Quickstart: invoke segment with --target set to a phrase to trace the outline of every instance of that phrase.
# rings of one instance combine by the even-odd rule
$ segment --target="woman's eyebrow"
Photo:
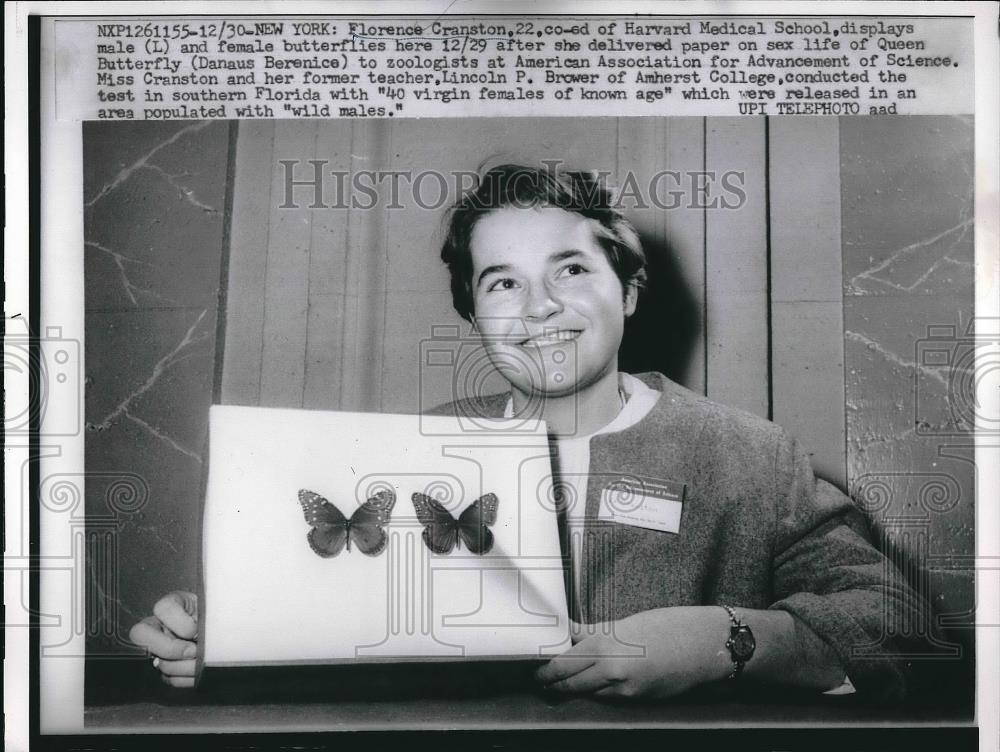
[[[553,262],[557,262],[576,257],[585,256],[583,252],[576,249],[566,249],[568,250],[559,251],[549,255],[549,260]]]
[[[495,273],[508,272],[511,268],[511,266],[507,264],[502,264],[498,265],[494,265],[484,268],[478,277],[476,281],[477,286],[482,283],[483,279],[489,275]]]

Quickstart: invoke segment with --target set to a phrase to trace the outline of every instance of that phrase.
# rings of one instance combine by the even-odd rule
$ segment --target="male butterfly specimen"
[[[485,494],[464,510],[457,520],[436,500],[422,493],[413,493],[412,499],[418,519],[425,527],[422,537],[428,548],[435,553],[445,554],[460,546],[460,541],[464,541],[467,547],[472,553],[481,555],[490,551],[494,542],[494,536],[488,528],[495,523],[497,516],[498,497],[492,493]]]
[[[310,490],[299,490],[299,500],[307,523],[313,526],[307,537],[311,549],[320,557],[334,557],[346,546],[350,552],[352,539],[361,552],[370,556],[376,556],[384,550],[388,537],[384,529],[396,500],[395,494],[389,489],[380,491],[356,509],[349,519],[326,499]]]

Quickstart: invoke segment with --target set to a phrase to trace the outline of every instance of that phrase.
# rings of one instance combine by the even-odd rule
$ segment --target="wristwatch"
[[[734,680],[740,676],[746,663],[753,656],[756,645],[754,636],[749,626],[741,621],[732,607],[728,605],[722,604],[729,616],[731,622],[730,635],[726,642],[726,646],[729,650],[733,663],[733,670],[728,678]]]

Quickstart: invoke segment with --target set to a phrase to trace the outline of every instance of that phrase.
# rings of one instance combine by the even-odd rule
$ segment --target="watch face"
[[[737,659],[744,661],[748,660],[753,655],[755,648],[755,640],[751,631],[745,626],[741,626],[732,637],[732,652]]]

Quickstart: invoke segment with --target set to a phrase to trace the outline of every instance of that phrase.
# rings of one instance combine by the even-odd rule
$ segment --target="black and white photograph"
[[[977,138],[996,113],[871,114],[861,109],[714,114],[627,105],[601,114],[571,101],[557,114],[517,102],[507,114],[470,101],[463,116],[290,111],[195,108],[153,116],[122,94],[100,106],[147,114],[81,119],[78,205],[59,208],[83,231],[73,258],[83,307],[42,309],[37,398],[71,404],[79,418],[35,442],[36,456],[57,458],[58,435],[74,436],[79,470],[27,461],[14,471],[36,485],[35,523],[57,518],[67,540],[52,544],[46,577],[61,577],[71,607],[58,618],[36,611],[41,654],[82,662],[82,736],[140,744],[143,735],[249,733],[260,743],[370,744],[373,732],[411,733],[440,745],[703,745],[672,733],[712,732],[703,744],[774,749],[822,745],[868,749],[975,748],[993,647],[983,652],[984,559],[982,446],[996,439],[995,407],[980,390],[994,376],[1000,317],[986,308],[979,222],[997,211],[977,197]],[[423,27],[369,16],[339,44],[368,44],[397,32],[405,44],[445,44]],[[870,24],[872,39],[903,47],[889,17],[829,16],[846,46],[852,23]],[[686,16],[622,14],[680,47]],[[753,39],[750,16],[714,17],[716,39]],[[486,51],[500,25],[529,18],[482,15],[483,34],[460,35]],[[81,50],[61,46],[54,70],[81,64]],[[531,76],[579,81],[551,60]],[[332,17],[309,16],[311,34]],[[201,65],[216,81],[235,74]],[[573,18],[596,26],[611,15]]]
[[[193,685],[198,637],[244,641],[257,662],[324,660],[322,641],[363,621],[349,652],[400,628],[437,640],[435,626],[376,607],[385,601],[386,567],[416,567],[433,581],[418,593],[439,600],[438,588],[472,588],[453,613],[463,614],[488,595],[478,573],[465,585],[437,563],[455,545],[475,569],[476,535],[493,535],[481,510],[463,513],[502,476],[532,470],[516,452],[538,453],[529,435],[500,454],[468,452],[483,485],[461,482],[436,430],[411,421],[309,423],[313,410],[410,415],[442,412],[471,420],[446,436],[445,447],[483,443],[488,419],[544,419],[557,468],[550,495],[536,481],[512,486],[522,516],[533,503],[565,517],[571,623],[616,625],[574,642],[522,689],[526,720],[551,711],[536,690],[572,695],[582,716],[632,717],[634,710],[590,698],[657,699],[708,686],[737,689],[740,681],[810,691],[837,714],[870,713],[876,700],[920,702],[920,682],[933,689],[921,710],[970,711],[974,655],[961,621],[973,605],[971,573],[934,564],[972,555],[974,466],[957,450],[938,452],[969,437],[951,389],[965,381],[962,337],[972,336],[972,120],[912,116],[888,119],[593,118],[456,121],[87,124],[84,128],[87,304],[87,471],[108,479],[87,484],[87,519],[114,518],[113,534],[88,527],[95,655],[146,645],[167,685]],[[409,494],[437,492],[443,507],[407,550],[379,550],[397,519],[421,517]],[[384,481],[397,500],[389,522],[349,518],[371,495],[357,480]],[[209,579],[218,556],[234,581],[217,585],[232,616],[197,600],[199,545]],[[137,687],[101,680],[98,667],[86,693],[94,722],[125,710],[96,702],[103,692],[134,699]],[[724,646],[737,619],[761,648],[776,636],[781,648],[743,660]],[[221,504],[219,528],[199,530],[207,462],[208,502]],[[426,609],[406,588],[414,574],[404,572],[397,596],[407,608]],[[273,409],[220,414],[207,435],[212,404]],[[315,492],[321,506],[302,517],[298,485]],[[124,511],[112,505],[130,477],[136,485]],[[228,520],[229,507],[256,511],[260,521]],[[620,417],[634,398],[647,408],[632,418]],[[313,627],[322,637],[318,651],[303,650]],[[929,352],[951,354],[952,363],[923,362]],[[823,698],[844,687],[858,702]],[[728,691],[711,703],[739,701]]]

